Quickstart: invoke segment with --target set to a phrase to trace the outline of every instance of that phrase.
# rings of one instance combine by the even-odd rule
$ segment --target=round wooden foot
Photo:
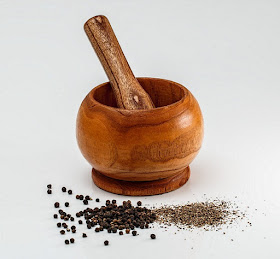
[[[92,178],[95,184],[100,188],[104,190],[109,192],[123,195],[136,196],[144,196],[161,194],[169,192],[177,189],[185,184],[188,180],[190,176],[190,169],[191,168],[187,167],[180,172],[174,176],[159,180],[153,181],[145,181],[141,182],[137,181],[127,181],[119,180],[107,177],[97,171],[93,167],[92,172]]]

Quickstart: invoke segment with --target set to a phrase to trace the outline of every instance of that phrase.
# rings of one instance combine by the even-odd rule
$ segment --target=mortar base
[[[145,196],[161,194],[169,192],[177,189],[184,185],[188,180],[190,176],[190,170],[189,166],[175,175],[167,178],[153,181],[127,181],[114,179],[106,176],[97,171],[93,167],[92,172],[92,178],[95,185],[104,190],[113,193],[122,195],[133,196]]]

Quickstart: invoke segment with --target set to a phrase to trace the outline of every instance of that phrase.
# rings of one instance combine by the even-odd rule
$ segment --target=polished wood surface
[[[203,118],[198,104],[195,98],[186,88],[179,84],[168,80],[153,78],[137,78],[140,84],[150,96],[156,108],[148,110],[129,110],[117,108],[117,103],[109,83],[102,84],[93,89],[86,97],[82,103],[78,113],[77,122],[77,138],[79,147],[82,153],[95,170],[108,177],[128,181],[152,181],[175,176],[189,165],[198,153],[202,143],[203,135]]]
[[[188,167],[175,175],[161,180],[136,182],[118,180],[107,177],[93,169],[92,170],[92,178],[95,184],[100,188],[106,191],[113,193],[122,195],[137,196],[141,196],[156,195],[161,194],[175,190],[179,188],[185,184],[188,180],[190,176],[190,168]]]
[[[109,79],[115,95],[118,107],[131,110],[142,109],[151,109],[155,107],[151,99],[135,78],[131,69],[124,55],[116,37],[108,20],[105,16],[100,15],[92,18],[87,21],[84,26],[85,31]]]

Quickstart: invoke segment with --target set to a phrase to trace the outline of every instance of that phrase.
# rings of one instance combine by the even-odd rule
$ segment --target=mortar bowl
[[[83,155],[93,168],[92,173],[93,180],[98,187],[110,192],[126,195],[149,195],[160,194],[174,190],[185,184],[190,176],[189,165],[199,152],[203,138],[203,117],[198,102],[188,89],[178,83],[163,79],[153,78],[136,78],[150,96],[156,108],[148,110],[128,110],[117,108],[113,92],[109,82],[104,83],[92,89],[82,102],[77,117],[76,134],[79,147]]]

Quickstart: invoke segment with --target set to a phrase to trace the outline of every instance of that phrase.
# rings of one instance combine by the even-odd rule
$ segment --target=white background
[[[194,1],[172,1],[72,0],[0,0],[0,213],[0,258],[170,258],[280,258],[279,242],[280,218],[279,136],[280,130],[279,114],[280,110],[279,45],[280,2],[276,0]],[[244,221],[222,232],[188,231],[175,233],[175,229],[166,232],[157,228],[140,232],[138,237],[110,235],[87,230],[89,238],[85,239],[80,238],[83,226],[78,228],[75,245],[66,246],[52,215],[55,211],[52,204],[56,201],[69,201],[73,212],[85,207],[73,198],[61,193],[60,188],[64,185],[77,193],[88,194],[103,201],[114,198],[120,201],[126,198],[104,192],[93,185],[90,174],[91,169],[78,150],[75,137],[75,119],[81,101],[93,87],[108,80],[83,30],[83,24],[89,18],[98,14],[104,14],[109,18],[125,54],[136,76],[147,76],[169,79],[183,84],[195,95],[201,106],[205,121],[205,137],[201,152],[191,166],[191,179],[184,187],[171,193],[142,199],[146,205],[177,204],[217,197],[233,200],[246,212],[253,227],[247,227]],[[49,182],[53,184],[54,195],[46,195],[46,186]],[[153,232],[157,234],[157,240],[150,240],[149,235]],[[103,246],[104,239],[110,240],[110,247]],[[134,202],[140,198],[129,198]]]

